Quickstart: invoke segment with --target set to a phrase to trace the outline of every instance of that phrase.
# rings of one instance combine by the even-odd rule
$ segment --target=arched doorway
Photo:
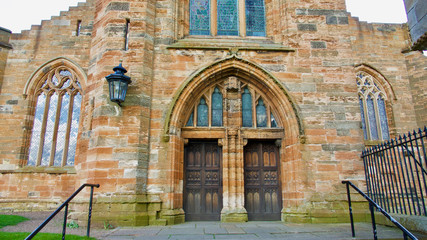
[[[174,207],[183,207],[187,220],[203,219],[207,212],[222,205],[220,212],[216,210],[214,218],[224,221],[242,221],[258,219],[273,220],[280,220],[283,203],[286,198],[286,192],[291,190],[292,184],[283,184],[287,170],[283,167],[301,159],[298,149],[302,129],[297,117],[295,106],[280,83],[261,68],[234,56],[216,63],[192,76],[183,86],[176,96],[165,126],[170,148],[171,167],[174,173],[172,180],[174,184]],[[209,172],[206,154],[203,150],[194,151],[195,146],[207,141],[209,146],[216,145],[220,152],[216,172],[220,183],[215,188],[223,191],[218,193],[201,190],[208,185],[206,173]],[[254,158],[245,158],[245,151],[249,153],[253,146],[260,146],[257,161],[262,161],[262,165],[256,166]],[[192,188],[196,180],[199,189],[195,193]],[[197,202],[199,209],[193,209],[190,205]],[[199,210],[199,216],[193,219],[191,215]],[[195,161],[201,164],[196,168],[191,164]],[[263,191],[257,194],[249,194],[250,191]],[[200,175],[194,176],[193,171],[198,171]],[[254,180],[250,175],[255,172],[252,176],[260,176]],[[244,205],[252,200],[252,206]],[[263,151],[272,147],[273,151]],[[199,148],[207,148],[206,144]],[[197,154],[201,157],[195,160]]]

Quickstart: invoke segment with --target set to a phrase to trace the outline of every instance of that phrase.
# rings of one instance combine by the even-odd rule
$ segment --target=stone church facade
[[[290,222],[348,222],[345,189],[340,181],[350,180],[364,187],[364,167],[359,154],[366,147],[426,125],[426,102],[427,58],[417,51],[412,50],[407,24],[373,24],[360,21],[345,10],[345,0],[182,0],[176,1],[156,0],[89,0],[18,34],[0,28],[0,211],[36,211],[53,209],[83,183],[99,183],[101,188],[95,190],[93,220],[98,223],[107,222],[117,225],[173,224],[194,220],[239,221],[264,220],[280,220]],[[125,100],[120,106],[110,101],[108,84],[105,78],[121,62],[131,80]],[[84,192],[72,206],[74,217],[83,219],[87,211],[88,193]],[[365,217],[361,211],[358,219]]]

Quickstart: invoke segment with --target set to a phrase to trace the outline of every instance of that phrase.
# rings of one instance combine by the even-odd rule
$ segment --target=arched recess
[[[304,172],[300,151],[300,145],[303,138],[304,140],[304,129],[295,103],[285,88],[274,76],[258,65],[233,55],[234,56],[218,61],[203,68],[189,76],[185,82],[180,87],[174,97],[166,116],[163,131],[163,141],[167,142],[168,148],[167,158],[170,162],[170,170],[171,174],[169,174],[171,187],[171,209],[182,209],[183,170],[183,152],[185,140],[181,135],[181,130],[188,121],[188,111],[200,97],[198,93],[202,92],[205,89],[214,86],[223,79],[229,77],[236,77],[250,84],[255,88],[262,92],[262,96],[267,96],[271,105],[275,110],[276,118],[283,130],[284,134],[281,139],[281,154],[280,152],[281,163],[280,168],[282,172],[281,178],[282,184],[283,208],[294,206],[300,199],[294,198],[301,189],[301,185],[304,184],[304,176],[300,176],[296,179],[291,177]],[[218,138],[214,136],[211,138]]]
[[[395,126],[393,106],[394,103],[397,99],[395,92],[392,85],[387,79],[387,78],[371,65],[362,63],[355,65],[355,78],[361,73],[367,74],[371,76],[376,83],[379,84],[379,88],[385,93],[387,98],[385,101],[387,119],[390,132],[390,136],[395,134]]]
[[[35,115],[38,96],[42,88],[47,91],[51,91],[49,85],[45,83],[54,76],[55,79],[62,79],[61,81],[65,81],[63,79],[72,78],[74,83],[66,85],[66,82],[61,85],[57,85],[55,89],[63,89],[59,91],[65,92],[70,90],[76,92],[84,98],[79,97],[79,112],[84,109],[85,96],[84,93],[86,88],[87,76],[85,72],[77,63],[70,59],[65,57],[59,57],[47,61],[35,70],[28,79],[23,90],[23,96],[27,101],[27,115],[24,134],[23,138],[24,144],[22,144],[20,165],[23,166],[28,164],[28,156],[30,149],[30,141],[32,133]],[[87,116],[87,114],[78,114],[78,125],[76,125],[76,132],[81,132],[81,120],[82,116]],[[72,148],[75,154],[76,148]],[[61,75],[63,70],[64,75]],[[67,142],[69,141],[67,137]]]

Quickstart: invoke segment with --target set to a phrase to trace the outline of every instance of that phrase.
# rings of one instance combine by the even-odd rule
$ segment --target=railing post
[[[87,232],[87,237],[91,236],[90,235],[90,231],[91,219],[92,210],[93,196],[94,186],[91,186],[90,200],[89,203],[88,217]]]
[[[67,222],[68,208],[69,204],[68,203],[65,205],[64,218],[63,225],[62,236],[62,240],[65,240],[66,228]]]
[[[355,231],[354,226],[353,215],[351,203],[351,198],[350,193],[349,184],[350,183],[346,182],[347,195],[349,207],[350,219],[351,224],[352,236],[354,239],[355,235]]]
[[[90,220],[92,207],[93,195],[93,187],[95,187],[99,188],[100,184],[84,184],[82,185],[81,185],[79,189],[78,189],[63,203],[41,224],[29,235],[24,239],[26,240],[30,240],[42,229],[48,224],[50,220],[54,218],[64,207],[66,208],[65,213],[64,223],[63,230],[63,238],[61,239],[65,239],[66,218],[68,214],[68,205],[69,203],[84,187],[89,186],[91,187],[90,209],[89,217],[88,222],[89,220],[89,226],[88,226],[90,229]],[[89,230],[88,228],[87,234],[89,237]]]
[[[369,206],[371,214],[372,228],[373,228],[374,240],[375,240],[379,239],[377,237],[377,232],[375,220],[374,209],[374,207],[372,203],[369,203]]]

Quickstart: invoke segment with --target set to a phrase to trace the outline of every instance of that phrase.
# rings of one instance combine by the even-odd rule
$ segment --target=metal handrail
[[[29,240],[33,238],[36,234],[48,224],[50,220],[51,220],[65,207],[64,219],[62,235],[62,239],[65,240],[66,225],[67,221],[68,209],[68,205],[71,200],[82,190],[86,187],[91,187],[91,192],[89,205],[88,222],[87,231],[87,235],[85,236],[89,237],[90,233],[90,225],[92,209],[93,195],[93,191],[94,187],[99,188],[100,184],[86,184],[88,183],[81,185],[80,188],[75,191],[63,204],[59,207],[38,227],[24,240]]]
[[[404,239],[409,239],[406,237],[408,237],[414,240],[418,240],[416,237],[403,226],[389,214],[374,201],[350,181],[342,181],[342,184],[346,184],[348,201],[349,205],[350,219],[351,223],[352,235],[353,239],[355,236],[354,225],[352,208],[351,205],[351,201],[349,185],[350,186],[352,187],[360,194],[369,202],[369,206],[371,214],[372,225],[373,229],[374,239],[377,240],[377,233],[374,212],[374,207],[376,208],[395,225],[403,232],[403,235]]]

